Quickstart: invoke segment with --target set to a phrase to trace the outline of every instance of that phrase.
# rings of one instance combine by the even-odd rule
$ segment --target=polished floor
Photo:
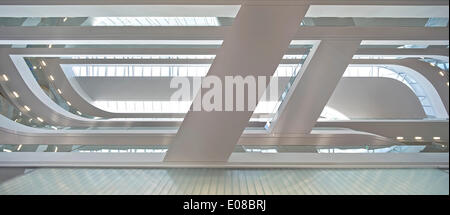
[[[439,194],[449,195],[449,175],[448,170],[430,169],[92,169],[70,168],[46,168],[29,171],[23,175],[14,178],[0,184],[0,194],[214,194],[331,194]]]

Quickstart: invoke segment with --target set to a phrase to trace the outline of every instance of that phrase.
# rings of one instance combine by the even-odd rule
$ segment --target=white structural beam
[[[444,61],[449,61],[449,52],[447,48],[436,48],[414,49],[408,49],[388,48],[361,48],[354,54],[357,56],[370,56],[375,57],[390,56],[415,58],[425,57],[432,58]]]
[[[162,162],[165,154],[131,153],[85,153],[63,152],[54,153],[42,152],[22,152],[18,153],[0,153],[0,167],[16,167],[39,168],[49,167],[88,168],[110,167],[115,168],[222,168],[331,168],[420,168],[439,168],[448,169],[449,153],[337,153],[278,153],[274,154],[252,153],[233,153],[227,163],[218,163],[214,162],[200,163],[172,162]]]
[[[223,81],[226,76],[265,76],[269,78],[274,73],[296,32],[302,18],[307,11],[307,7],[302,5],[277,6],[245,5],[242,6],[230,31],[226,34],[223,46],[219,51],[209,71],[207,76],[216,76]],[[186,116],[180,128],[174,141],[166,154],[165,161],[212,161],[225,162],[233,151],[253,112],[248,110],[242,111],[225,111],[222,104],[222,111],[189,111]],[[202,98],[205,92],[201,90],[194,100]],[[257,100],[259,101],[259,94]]]
[[[357,50],[360,44],[361,40],[323,40],[315,47],[311,53],[311,58],[308,58],[302,67],[297,78],[293,84],[292,89],[288,93],[286,99],[281,106],[274,122],[271,126],[272,132],[277,133],[289,133],[306,134],[310,132],[319,117],[321,112],[331,96],[348,65],[351,61],[354,54]],[[297,117],[293,118],[294,114]]]
[[[55,153],[41,152],[22,152],[18,153],[0,153],[0,167],[25,167],[29,168],[62,167],[97,168],[101,167],[106,168],[110,167],[115,168],[221,168],[330,168],[419,168],[439,168],[448,169],[449,153],[340,153],[278,153],[274,154],[252,153],[233,153],[230,157],[229,162],[225,163],[207,162],[209,163],[163,162],[164,154],[130,153],[84,153],[62,152]]]
[[[10,144],[17,145],[21,144],[28,145],[99,145],[123,145],[124,142],[132,143],[132,145],[168,145],[172,143],[176,135],[176,130],[167,129],[166,131],[149,129],[143,130],[139,130],[135,129],[131,130],[120,128],[104,130],[77,129],[61,130],[46,129],[29,127],[18,123],[0,115],[0,135],[2,138],[2,144]],[[266,145],[270,146],[277,145],[311,145],[360,146],[361,141],[369,145],[378,146],[394,145],[398,143],[391,139],[374,134],[346,129],[321,129],[305,135],[285,135],[281,136],[268,134],[262,131],[258,132],[244,132],[238,143],[240,145],[252,145],[257,146]],[[431,121],[426,124],[433,129],[424,135],[419,132],[424,137],[432,136],[432,133],[443,129],[442,121],[434,122]],[[408,124],[416,129],[417,121]],[[443,136],[443,142],[449,138]]]
[[[354,129],[360,131],[369,132],[375,134],[381,135],[388,138],[396,139],[396,137],[403,137],[405,142],[424,142],[425,139],[431,140],[438,142],[448,143],[449,135],[449,120],[343,120],[341,121],[335,120],[333,121],[325,121],[317,122],[316,127],[343,128]],[[415,136],[420,136],[424,140],[414,140]],[[433,140],[433,137],[438,137],[442,140]]]
[[[360,45],[370,45],[374,46],[385,45],[397,46],[408,45],[419,45],[428,46],[432,45],[441,46],[447,46],[449,45],[449,41],[444,39],[445,40],[431,40],[433,41],[427,40],[387,40],[389,41],[383,40],[373,40],[367,39],[369,40],[363,40]]]
[[[118,44],[134,44],[161,45],[165,44],[172,45],[221,45],[224,37],[232,28],[228,26],[214,27],[134,27],[130,26],[112,27],[47,26],[40,26],[38,27],[0,27],[0,44],[101,44],[105,45]],[[293,38],[292,44],[295,45],[298,40],[304,45],[306,40],[343,39],[357,39],[371,41],[382,40],[384,44],[388,41],[395,41],[398,43],[408,44],[408,41],[441,41],[442,44],[448,44],[449,35],[449,31],[448,27],[436,27],[432,28],[426,27],[346,27],[292,26],[297,32]]]
[[[310,134],[268,134],[263,132],[245,131],[237,143],[239,145],[269,146],[280,145],[302,145],[311,146],[315,145],[354,146],[361,146],[361,142],[371,146],[382,145],[382,146],[399,144],[392,139],[398,136],[405,137],[405,141],[410,141],[416,136],[423,137],[422,143],[434,141],[443,143],[448,142],[448,120],[377,120],[369,121],[338,121],[320,122],[316,125],[323,128],[312,131]],[[121,145],[125,142],[135,145],[168,145],[172,143],[176,134],[176,130],[169,129],[164,132],[161,130],[140,130],[134,129],[130,130],[121,128],[102,130],[79,129],[59,130],[35,128],[30,127],[14,122],[0,114],[0,135],[2,138],[2,144],[18,144],[33,145],[40,144],[49,145]],[[355,130],[341,129],[332,129],[338,127],[356,129],[363,131],[361,132]],[[433,137],[440,137],[440,140],[433,140]]]
[[[448,1],[446,5],[430,5],[412,6],[406,5],[402,6],[394,5],[312,5],[308,11],[305,17],[353,17],[376,18],[419,18],[442,17],[449,17],[448,8]]]
[[[52,57],[75,56],[137,56],[160,55],[215,55],[219,48],[125,48],[127,49],[119,48],[10,48],[8,52],[13,55],[19,55],[29,57]],[[354,55],[391,56],[399,56],[418,57],[437,56],[446,57],[448,62],[448,57],[449,53],[447,48],[406,49],[388,48],[360,48]],[[300,55],[308,53],[306,48],[289,48],[285,54],[290,55]]]
[[[334,0],[129,0],[125,2],[121,0],[1,0],[0,5],[226,5],[235,4],[239,5],[245,3],[271,4],[276,3],[280,4],[297,3],[301,3],[315,5],[448,5],[448,1],[444,0],[429,0],[425,1],[421,0],[357,0],[359,1],[351,0],[341,0],[337,2]]]
[[[20,0],[2,0],[0,3],[0,16],[7,17],[55,17],[120,16],[209,16],[235,17],[241,4],[297,4],[299,3],[311,5],[311,8],[307,11],[306,17],[405,17],[426,17],[448,17],[448,1],[442,0],[394,0],[390,1],[382,0],[361,0],[357,1],[349,0],[336,1],[330,0],[149,0],[132,0],[126,1],[114,0]]]

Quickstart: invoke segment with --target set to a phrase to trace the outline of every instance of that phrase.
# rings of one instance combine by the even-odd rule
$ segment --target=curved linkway
[[[12,121],[0,115],[0,130],[2,137],[2,144],[40,144],[73,145],[122,145],[125,143],[131,143],[134,145],[166,145],[171,143],[176,134],[177,130],[167,130],[165,134],[161,134],[161,131],[153,130],[127,130],[123,129],[105,130],[47,130],[28,127]],[[252,132],[245,132],[237,144],[244,145],[330,145],[343,146],[358,145],[394,145],[399,143],[391,139],[365,132],[359,132],[351,130],[333,129],[326,130],[325,129],[315,131],[310,134],[302,135],[292,135],[276,136],[262,132],[259,134]]]
[[[61,69],[56,65],[58,60],[54,60],[49,64],[56,68],[56,71],[48,73],[56,77],[59,81],[54,84],[64,91],[63,97],[70,101],[75,101],[74,103],[79,110],[90,115],[95,116],[111,118],[115,117],[118,118],[142,118],[159,116],[164,117],[168,115],[168,117],[179,116],[184,116],[184,114],[155,114],[135,113],[113,113],[103,110],[92,105],[93,101],[84,91],[79,85],[78,82],[67,77]],[[430,78],[428,74],[419,71],[420,74],[426,74],[428,79],[432,83],[434,87],[438,86],[437,82],[438,83],[442,82],[442,79]],[[280,86],[287,83],[287,79],[282,81],[280,77]],[[97,64],[102,61],[98,60],[94,62],[89,61],[88,64],[92,63]],[[128,60],[117,60],[114,62],[128,62]],[[354,60],[355,64],[360,60]],[[408,65],[406,62],[401,65]],[[367,60],[370,62],[371,60]]]
[[[143,121],[133,122],[132,119],[126,123],[119,121],[97,120],[88,119],[71,114],[59,107],[52,108],[58,106],[52,101],[42,103],[46,104],[54,104],[51,108],[61,111],[64,117],[75,119],[75,123],[69,123],[70,119],[66,122],[58,120],[54,120],[53,122],[58,123],[63,122],[62,125],[71,126],[102,126],[106,127],[125,126],[140,126],[144,127],[153,126],[159,126],[170,127],[179,125],[179,122],[147,122]],[[417,70],[434,85],[432,86],[438,86],[441,88],[440,92],[441,98],[447,98],[446,107],[448,107],[448,88],[442,78],[437,75],[437,72],[432,73],[423,71],[423,68],[437,71],[439,69],[431,66],[427,63],[417,60],[404,59],[400,60],[353,60],[352,63],[363,64],[386,64],[401,65],[405,67],[410,67],[415,66],[414,69],[418,69],[416,65],[422,66],[422,70]],[[70,95],[70,101],[75,101],[74,104],[83,104],[87,106],[81,106],[83,111],[95,108],[97,112],[92,112],[88,111],[86,112],[95,116],[113,117],[126,118],[118,115],[103,111],[97,108],[84,99],[76,90],[70,91],[72,85],[64,83],[69,83],[67,77],[60,72],[54,72],[53,75],[58,76],[58,84],[63,82],[63,85],[67,86],[64,90],[64,95]],[[21,62],[21,58],[15,55],[15,62],[24,69],[29,70]],[[130,114],[129,116],[144,118],[148,116],[155,116],[151,114]],[[33,112],[44,117],[45,116],[44,112],[37,112],[35,111],[40,109],[33,108]],[[167,117],[171,117],[178,116],[178,114],[167,114]],[[49,98],[39,89],[41,95],[45,96],[44,100]],[[24,72],[20,73],[30,76],[28,72]],[[28,82],[33,82],[34,80],[28,78]],[[104,115],[100,114],[102,112],[109,113]],[[34,95],[31,93],[26,93],[26,95]],[[7,73],[10,77],[14,75]],[[256,126],[260,123],[253,123]],[[14,86],[18,86],[15,82]],[[447,97],[445,97],[445,93],[447,93]],[[21,107],[21,106],[16,103],[17,106]],[[47,115],[50,111],[46,111]]]

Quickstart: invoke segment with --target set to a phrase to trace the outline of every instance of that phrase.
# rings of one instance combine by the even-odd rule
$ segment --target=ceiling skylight
[[[72,65],[72,71],[76,77],[82,77],[204,77],[208,73],[210,65],[197,64],[187,65],[118,65],[96,64],[91,64],[87,65]],[[278,67],[274,75],[278,77],[290,77],[295,75],[297,65],[290,65],[286,64]]]
[[[110,112],[119,113],[187,113],[193,101],[102,101],[98,100],[93,103],[96,107]],[[273,113],[276,111],[276,107],[281,103],[278,101],[260,101],[254,111],[256,113]]]
[[[92,25],[95,26],[219,26],[219,23],[216,17],[94,17]]]

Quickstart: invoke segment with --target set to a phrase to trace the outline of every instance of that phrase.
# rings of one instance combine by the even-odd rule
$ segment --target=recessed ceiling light
[[[41,63],[44,67],[45,66],[47,65],[45,61],[43,60],[42,59]]]
[[[423,138],[419,136],[414,137],[415,140],[422,140]]]
[[[78,115],[82,115],[83,114],[79,111],[76,111]]]
[[[66,103],[70,106],[71,106],[71,104],[68,100]]]
[[[23,107],[28,111],[32,110],[26,105]]]
[[[443,71],[439,71],[439,73],[442,77],[443,76],[445,75]]]
[[[57,89],[57,92],[60,94],[62,94],[62,91],[59,89]]]
[[[404,140],[404,137],[398,136],[400,137],[396,137],[397,140]]]
[[[37,120],[41,122],[45,122],[44,121],[42,118],[38,117],[37,116]]]
[[[22,144],[20,144],[17,149],[17,151],[20,151],[22,147]]]
[[[54,152],[57,152],[58,151],[58,147],[56,145],[55,148]]]
[[[51,74],[49,77],[51,81],[54,81],[55,80],[53,76]]]
[[[440,140],[442,138],[438,137],[433,137],[433,140]]]
[[[7,76],[4,74],[3,73],[3,78],[6,82],[7,81],[9,80]]]
[[[18,93],[14,91],[12,92],[15,97],[18,98],[20,97]]]
[[[13,152],[11,150],[7,149],[3,149],[4,152]]]
[[[68,18],[69,17],[64,17],[63,22],[66,22]]]
[[[48,48],[52,48],[52,44],[49,44]]]

